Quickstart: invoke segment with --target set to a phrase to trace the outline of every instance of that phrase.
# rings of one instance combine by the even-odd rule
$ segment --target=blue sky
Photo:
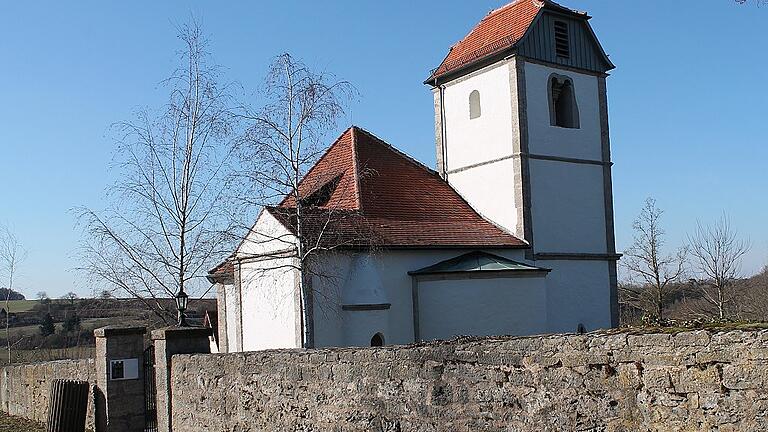
[[[427,164],[434,166],[432,95],[422,82],[452,46],[488,12],[505,1],[451,1],[437,3],[404,1],[274,2],[160,2],[154,1],[0,2],[0,223],[12,226],[29,251],[18,285],[29,298],[41,290],[57,297],[71,290],[87,296],[92,288],[74,272],[79,235],[70,209],[82,205],[101,208],[104,189],[115,179],[109,165],[114,150],[108,127],[114,122],[129,119],[134,108],[160,106],[167,96],[157,84],[173,70],[176,50],[175,25],[197,16],[210,38],[215,61],[225,68],[226,77],[255,90],[271,58],[285,51],[353,83],[361,94],[347,120],[364,127]],[[608,81],[618,248],[623,250],[631,241],[631,224],[646,196],[654,196],[664,211],[670,246],[680,244],[698,219],[708,223],[725,211],[753,246],[743,269],[752,273],[768,261],[768,174],[768,119],[765,84],[768,7],[740,6],[730,0],[642,2],[574,0],[563,4],[590,12],[594,29],[617,67]]]

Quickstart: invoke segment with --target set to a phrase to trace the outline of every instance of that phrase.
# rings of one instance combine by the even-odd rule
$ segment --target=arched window
[[[470,119],[474,119],[480,117],[481,115],[480,92],[474,89],[469,96],[469,103]]]
[[[372,338],[370,343],[372,348],[373,347],[379,347],[384,346],[385,342],[384,337],[381,333],[376,333]]]
[[[579,115],[574,86],[572,80],[567,77],[553,74],[550,78],[549,87],[549,101],[551,125],[566,128],[579,128]]]

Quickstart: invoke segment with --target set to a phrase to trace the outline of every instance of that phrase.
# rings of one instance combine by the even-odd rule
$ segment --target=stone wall
[[[555,431],[566,430],[641,431],[768,430],[768,331],[714,333],[701,331],[670,334],[563,335],[527,338],[469,339],[407,347],[395,347],[304,351],[292,350],[222,354],[177,355],[172,358],[173,431],[488,431]]]
[[[3,411],[10,414],[42,422],[47,422],[49,394],[51,383],[54,379],[66,379],[88,381],[91,385],[87,421],[88,428],[93,429],[94,421],[94,403],[93,386],[96,382],[94,360],[89,358],[81,360],[64,360],[32,364],[14,365],[0,368],[0,405]]]

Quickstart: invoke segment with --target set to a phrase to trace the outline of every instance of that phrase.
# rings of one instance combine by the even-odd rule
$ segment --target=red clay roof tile
[[[437,78],[471,63],[504,50],[512,47],[522,39],[542,8],[547,7],[558,11],[586,16],[586,14],[570,10],[550,0],[518,0],[494,10],[489,13],[460,41],[453,46],[443,61],[432,73],[428,81]]]
[[[308,173],[300,184],[301,195],[305,200],[334,181],[326,192],[329,198],[314,208],[308,224],[316,228],[321,226],[336,233],[331,235],[339,246],[362,246],[369,239],[380,247],[527,247],[526,243],[481,217],[457,192],[434,171],[407,156],[365,130],[353,126],[343,133]],[[296,232],[295,201],[288,197],[276,208],[267,208],[288,228]]]
[[[518,0],[507,5],[492,11],[487,15],[459,42],[452,46],[448,54],[432,75],[431,80],[476,60],[512,46],[520,40],[528,29],[544,3],[536,0]]]

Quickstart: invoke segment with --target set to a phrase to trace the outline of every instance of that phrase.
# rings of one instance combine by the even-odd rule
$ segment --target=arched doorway
[[[379,332],[380,333],[376,333],[371,339],[370,343],[371,347],[377,347],[384,346],[385,342],[383,334]]]

